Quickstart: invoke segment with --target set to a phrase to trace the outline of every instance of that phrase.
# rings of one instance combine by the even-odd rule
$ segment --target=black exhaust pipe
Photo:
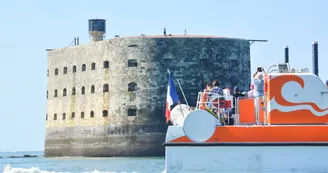
[[[312,49],[313,65],[313,73],[318,76],[318,42],[316,41],[315,40],[312,44]]]
[[[289,63],[289,50],[288,46],[286,46],[284,47],[285,53],[285,63]]]

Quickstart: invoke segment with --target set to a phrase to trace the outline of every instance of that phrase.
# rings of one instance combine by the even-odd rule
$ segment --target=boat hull
[[[328,144],[314,145],[297,145],[299,144],[291,145],[269,145],[265,146],[255,145],[247,145],[241,144],[239,147],[237,144],[233,145],[228,144],[220,145],[216,144],[210,145],[197,145],[179,144],[165,147],[166,156],[165,160],[166,164],[164,173],[192,173],[200,172],[204,173],[209,172],[277,172],[281,173],[284,172],[323,172],[328,172],[328,159],[325,158],[328,156]]]

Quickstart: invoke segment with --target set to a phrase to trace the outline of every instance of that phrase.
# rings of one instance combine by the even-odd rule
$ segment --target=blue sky
[[[163,1],[147,0],[134,1],[128,0],[68,1],[61,0],[51,1],[32,0],[28,1],[0,1],[0,31],[1,35],[0,50],[1,63],[0,74],[0,151],[42,151],[44,147],[46,105],[47,69],[47,59],[46,48],[58,48],[68,46],[74,37],[80,37],[80,45],[89,43],[88,28],[88,19],[95,18],[104,18],[107,22],[107,40],[115,35],[128,36],[144,34],[149,35],[161,34],[165,25],[168,33],[183,34],[186,28],[188,34],[203,35],[213,35],[254,39],[267,39],[268,43],[255,43],[251,46],[252,74],[257,66],[267,67],[272,64],[284,61],[284,46],[288,45],[290,49],[290,65],[297,68],[304,67],[312,71],[312,41],[319,41],[319,75],[324,80],[328,79],[328,69],[323,65],[328,63],[328,1],[320,0],[231,0],[227,1],[215,0],[189,1],[167,0]]]

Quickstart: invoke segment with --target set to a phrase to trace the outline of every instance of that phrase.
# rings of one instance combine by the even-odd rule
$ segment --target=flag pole
[[[183,90],[178,79],[177,80],[178,84],[181,91],[185,100],[187,105],[189,106],[188,102],[186,98]]]
[[[182,107],[180,103],[180,101],[178,101],[178,103],[180,108],[181,114],[182,112],[183,117],[185,117],[183,112]],[[168,74],[170,75],[170,71],[171,70],[167,69]]]

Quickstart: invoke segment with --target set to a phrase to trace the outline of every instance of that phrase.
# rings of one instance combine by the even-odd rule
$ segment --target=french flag
[[[172,78],[172,76],[173,75],[169,74],[168,87],[167,92],[166,109],[166,114],[165,112],[166,119],[166,123],[168,123],[170,118],[171,106],[176,103],[179,102],[179,98],[175,87],[174,82]]]

